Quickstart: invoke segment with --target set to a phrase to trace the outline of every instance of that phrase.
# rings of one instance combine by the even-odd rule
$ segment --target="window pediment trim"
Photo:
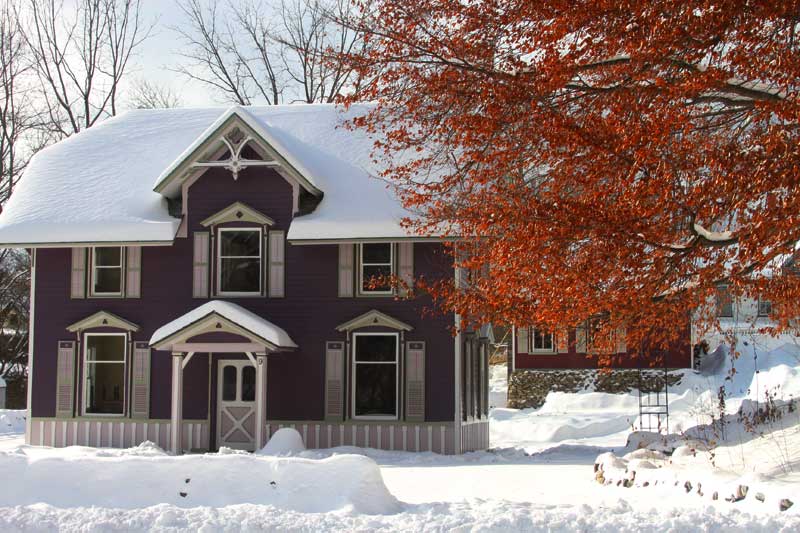
[[[336,330],[342,332],[348,332],[359,328],[381,326],[402,331],[412,331],[414,327],[377,310],[371,310],[349,321],[343,323],[337,326]]]
[[[205,227],[214,226],[229,222],[238,222],[255,223],[260,225],[275,226],[275,220],[242,202],[237,201],[225,208],[200,222],[201,225]]]
[[[107,311],[99,311],[79,321],[67,326],[67,331],[72,332],[76,332],[94,328],[105,327],[116,328],[131,332],[137,332],[140,328],[137,324],[133,323]]]

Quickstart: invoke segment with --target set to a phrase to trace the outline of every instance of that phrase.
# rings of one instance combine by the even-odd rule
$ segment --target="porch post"
[[[255,408],[256,418],[255,438],[256,444],[256,450],[261,449],[265,444],[266,437],[265,433],[266,425],[266,390],[267,368],[267,361],[266,354],[256,354],[256,404]]]
[[[182,353],[172,353],[172,374],[171,409],[171,451],[175,454],[180,454],[183,452],[182,445],[182,409],[183,359],[184,357]]]

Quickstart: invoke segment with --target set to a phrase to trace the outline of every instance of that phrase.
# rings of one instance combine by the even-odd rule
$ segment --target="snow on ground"
[[[218,454],[173,457],[150,445],[123,451],[75,447],[61,450],[0,444],[0,471],[15,482],[0,489],[0,530],[140,530],[413,531],[695,531],[796,531],[800,529],[800,424],[796,410],[770,425],[758,426],[763,436],[742,431],[735,414],[742,406],[746,410],[769,389],[783,402],[800,393],[800,348],[780,338],[766,346],[740,343],[734,378],[726,380],[731,364],[722,359],[707,358],[705,373],[688,373],[680,385],[670,389],[671,427],[681,447],[670,457],[637,448],[643,444],[641,435],[627,443],[632,429],[638,426],[638,396],[586,392],[578,394],[552,393],[540,410],[505,409],[505,366],[491,368],[492,451],[453,457],[349,448],[304,451],[293,434],[285,434],[260,456],[224,449]],[[727,436],[710,456],[698,442],[714,434],[711,423],[719,415],[717,391],[721,385],[726,389]],[[599,456],[604,465],[609,485],[595,481],[594,465]],[[750,491],[739,503],[724,499],[745,482]],[[629,476],[624,467],[636,468],[639,485],[619,481]],[[777,509],[782,498],[794,499],[796,504],[783,513]],[[683,486],[687,471],[692,476],[691,490]],[[646,469],[647,460],[659,468]]]
[[[25,429],[26,410],[20,410],[0,409],[0,436],[5,435],[16,435],[24,433]]]

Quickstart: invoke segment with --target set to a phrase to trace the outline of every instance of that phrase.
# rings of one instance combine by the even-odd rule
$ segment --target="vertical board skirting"
[[[39,419],[32,421],[31,442],[35,445],[57,447],[78,446],[124,448],[135,447],[146,441],[153,442],[164,450],[169,450],[169,425],[160,422],[124,421],[99,421],[88,419]],[[209,450],[209,429],[207,421],[185,421],[183,424],[184,442],[191,442],[193,450]]]

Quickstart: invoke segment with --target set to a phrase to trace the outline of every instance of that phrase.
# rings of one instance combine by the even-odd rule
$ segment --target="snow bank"
[[[27,414],[25,410],[16,410],[0,409],[0,435],[11,434],[19,434],[24,433]]]
[[[301,436],[298,431],[292,428],[281,428],[271,437],[266,446],[257,452],[259,455],[278,456],[282,456],[295,455],[306,450]]]
[[[209,506],[214,507],[243,504],[261,504],[304,513],[318,513],[346,509],[365,514],[399,513],[401,505],[385,486],[378,465],[370,458],[354,455],[339,455],[320,460],[256,456],[249,454],[217,454],[169,456],[150,442],[129,450],[113,450],[73,447],[60,450],[22,446],[7,452],[0,452],[0,471],[15,482],[0,484],[0,502],[6,506],[44,503],[62,508],[94,506],[127,509],[142,508],[162,504],[183,507]]]

